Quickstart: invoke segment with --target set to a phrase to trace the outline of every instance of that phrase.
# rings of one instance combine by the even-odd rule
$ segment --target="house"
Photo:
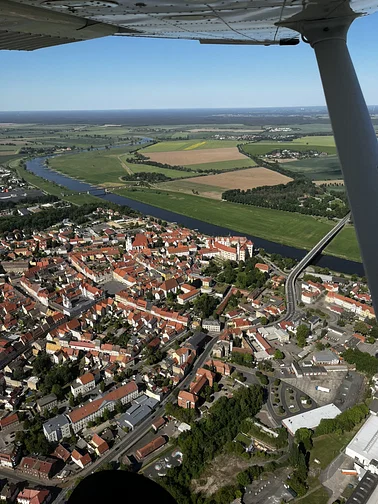
[[[80,395],[83,395],[90,391],[94,389],[96,385],[95,382],[95,378],[93,374],[91,373],[87,373],[77,378],[75,382],[71,385],[71,391],[73,395],[75,398]]]
[[[137,450],[135,455],[138,460],[141,461],[147,457],[149,455],[167,443],[166,439],[162,436],[159,436],[149,443],[143,447]]]
[[[159,417],[152,423],[152,427],[155,431],[156,432],[162,427],[165,425],[166,421],[164,418],[165,417]]]
[[[267,264],[261,263],[256,263],[254,267],[263,273],[269,273],[269,266]]]
[[[0,427],[2,431],[6,431],[16,427],[20,424],[19,418],[17,413],[12,413],[0,419]]]
[[[71,457],[72,461],[75,463],[82,469],[87,466],[92,462],[91,458],[88,452],[84,453],[86,454],[82,454],[77,450],[76,449],[72,452]]]
[[[185,347],[186,347],[193,350],[197,353],[205,346],[207,337],[207,334],[202,332],[196,332],[194,335],[189,338],[188,339],[185,343]]]
[[[9,468],[13,469],[18,463],[21,457],[21,451],[20,446],[16,446],[11,444],[0,450],[0,465],[3,467]]]
[[[34,489],[26,488],[20,492],[17,497],[17,504],[48,504],[51,499],[51,492],[47,489]]]
[[[329,350],[325,350],[323,351],[317,352],[313,355],[312,359],[314,363],[314,364],[323,366],[326,365],[335,365],[339,364],[340,361],[336,354]]]
[[[232,367],[229,364],[219,360],[210,359],[204,363],[212,370],[217,373],[221,374],[223,376],[230,376],[232,371]]]
[[[178,395],[178,406],[183,408],[186,409],[194,409],[196,408],[196,404],[199,400],[197,396],[193,393],[192,393],[185,391],[180,391]]]
[[[49,442],[58,442],[65,438],[69,438],[71,434],[70,427],[70,422],[66,415],[58,415],[46,421],[43,425],[43,431],[46,438]]]
[[[221,328],[221,324],[218,320],[204,319],[202,322],[202,328],[209,331],[210,332],[220,332]]]
[[[18,494],[20,490],[20,483],[6,483],[2,489],[0,495],[0,500],[9,503],[15,502],[16,497]]]
[[[19,470],[24,473],[39,478],[45,479],[49,479],[52,475],[55,469],[56,461],[52,459],[46,458],[40,458],[36,456],[27,456],[22,458],[19,466]]]
[[[50,394],[41,398],[36,401],[37,407],[37,409],[39,413],[43,413],[45,411],[50,411],[56,407],[58,403],[56,394]]]
[[[97,434],[94,434],[91,441],[92,446],[94,447],[97,455],[100,456],[109,450],[109,446],[108,443]]]
[[[59,444],[51,455],[61,460],[66,463],[69,458],[70,458],[71,454],[65,447],[60,444]]]
[[[177,296],[177,300],[178,304],[183,305],[188,302],[191,302],[201,294],[201,291],[198,289],[194,289],[190,291],[182,294],[180,294]]]

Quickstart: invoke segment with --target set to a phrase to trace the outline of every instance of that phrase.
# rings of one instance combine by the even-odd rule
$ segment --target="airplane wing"
[[[292,21],[296,23],[311,20],[328,19],[368,14],[378,9],[378,2],[370,0],[213,0],[206,3],[200,0],[140,0],[0,0],[0,49],[19,50],[29,51],[45,47],[111,35],[125,36],[199,40],[206,44],[243,44],[247,45],[296,44],[298,40],[298,33],[288,27]]]

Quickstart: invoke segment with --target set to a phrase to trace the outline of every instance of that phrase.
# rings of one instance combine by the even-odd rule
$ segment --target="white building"
[[[357,463],[366,469],[367,469],[372,460],[378,460],[378,416],[371,415],[360,429],[346,448],[345,453]]]
[[[63,438],[67,438],[71,436],[70,428],[70,422],[68,418],[64,415],[59,415],[50,419],[43,424],[43,431],[46,438],[49,442],[60,442]]]
[[[204,319],[202,323],[202,327],[210,332],[220,332],[221,326],[220,322],[217,320]]]
[[[72,393],[75,398],[79,395],[83,395],[92,390],[95,388],[95,379],[92,373],[87,373],[77,378],[75,382],[71,385],[71,391]]]
[[[314,409],[307,411],[308,412],[298,414],[286,419],[282,420],[282,424],[288,431],[293,437],[298,429],[303,428],[313,429],[317,427],[322,419],[333,419],[341,413],[341,410],[333,404],[330,404]]]

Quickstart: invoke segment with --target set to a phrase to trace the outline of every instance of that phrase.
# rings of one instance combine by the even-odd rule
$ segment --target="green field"
[[[243,150],[248,153],[259,156],[259,155],[263,155],[273,151],[277,149],[287,149],[299,151],[314,150],[321,152],[325,152],[328,154],[336,154],[336,147],[331,145],[327,145],[325,141],[323,145],[319,139],[318,143],[311,143],[301,142],[298,140],[291,142],[267,142],[249,143],[243,145]],[[303,140],[306,138],[314,139],[325,138],[329,137],[306,137],[299,140]]]
[[[300,502],[304,504],[327,504],[328,500],[329,500],[330,496],[327,491],[324,487],[321,487],[299,499],[297,499],[293,502]]]
[[[154,173],[160,173],[165,175],[168,177],[176,179],[192,177],[196,175],[195,173],[178,170],[168,169],[142,164],[135,164],[126,162],[127,165],[133,173],[143,172]]]
[[[362,262],[362,261],[358,244],[354,227],[352,226],[345,226],[338,234],[326,248],[324,254],[337,255],[346,259]]]
[[[355,434],[356,430],[351,431],[353,432],[346,432],[342,434],[326,434],[313,439],[313,448],[311,451],[310,463],[315,467],[319,467],[319,464],[315,463],[314,459],[319,460],[321,469],[325,469],[337,456],[340,452],[349,442]]]
[[[160,189],[172,191],[181,192],[189,194],[194,194],[193,191],[199,192],[199,195],[204,195],[204,197],[213,197],[216,199],[221,199],[221,195],[225,189],[217,186],[207,185],[197,183],[191,180],[183,180],[181,179],[162,183],[156,186]],[[214,193],[214,196],[210,196],[209,193]]]
[[[335,147],[335,143],[334,138],[331,134],[326,136],[306,136],[295,140],[295,143],[308,145],[310,146],[314,145],[321,146],[328,146]]]
[[[220,148],[231,147],[236,147],[240,142],[236,140],[232,140],[194,139],[195,140],[184,141],[180,140],[174,141],[164,141],[150,146],[146,148],[141,151],[142,153],[147,152],[167,152],[176,151],[191,150]]]
[[[244,206],[232,203],[212,200],[197,196],[173,192],[150,190],[134,190],[120,189],[115,192],[129,198],[185,215],[241,232],[246,233],[280,243],[306,249],[313,247],[331,228],[332,223],[323,219],[319,219],[309,216],[263,208]],[[343,250],[338,247],[333,247],[333,255],[343,256]],[[359,260],[359,255],[348,257],[352,260]]]
[[[148,165],[127,163],[126,158],[130,156],[130,151],[136,147],[128,148],[116,148],[104,151],[99,151],[83,152],[79,154],[58,156],[50,159],[50,167],[54,170],[58,171],[67,175],[96,185],[101,184],[109,186],[123,184],[121,177],[130,173],[147,172],[154,172],[161,173],[172,178],[182,178],[194,176],[192,172],[188,172],[161,168]]]
[[[74,155],[64,155],[55,157],[49,160],[51,169],[58,171],[72,177],[94,184],[101,184],[106,183],[117,184],[121,184],[120,177],[128,172],[122,166],[116,154],[111,155],[102,151],[95,151],[93,152],[86,152]]]
[[[242,168],[246,168],[256,166],[256,163],[251,159],[246,157],[245,159],[234,160],[226,161],[220,161],[216,162],[199,164],[191,165],[189,167],[196,170],[210,171],[217,170],[231,170],[235,168],[241,169]]]
[[[326,157],[305,159],[281,164],[282,168],[295,174],[302,174],[311,179],[312,180],[329,180],[342,179],[343,177],[339,161],[337,155],[332,155]]]

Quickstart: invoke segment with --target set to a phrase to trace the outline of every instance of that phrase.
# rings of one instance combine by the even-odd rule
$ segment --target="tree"
[[[248,485],[252,482],[252,480],[247,471],[244,471],[237,474],[237,482],[244,487]]]
[[[297,338],[300,337],[306,339],[310,334],[310,329],[307,325],[303,324],[301,324],[297,327],[296,334]]]
[[[72,393],[70,391],[69,396],[69,405],[72,409],[75,405],[75,399]]]
[[[274,359],[276,360],[280,360],[284,359],[284,354],[280,349],[276,349],[275,353],[274,354]]]
[[[62,387],[58,384],[54,384],[52,387],[51,392],[56,395],[58,399],[61,399],[64,395],[62,389]]]
[[[106,408],[105,407],[103,414],[103,420],[106,421],[110,420],[112,416],[111,417],[111,412]]]
[[[301,428],[296,431],[295,436],[295,442],[298,444],[302,443],[306,451],[310,451],[312,447],[312,438],[313,432],[309,429],[305,428]]]
[[[33,373],[39,376],[43,375],[50,369],[52,365],[51,361],[49,357],[46,353],[40,353],[34,362],[33,367]]]
[[[366,336],[369,332],[369,327],[365,323],[361,321],[357,321],[354,326],[354,329],[356,332]]]
[[[103,392],[105,391],[105,383],[103,382],[102,381],[99,387],[100,391]]]

